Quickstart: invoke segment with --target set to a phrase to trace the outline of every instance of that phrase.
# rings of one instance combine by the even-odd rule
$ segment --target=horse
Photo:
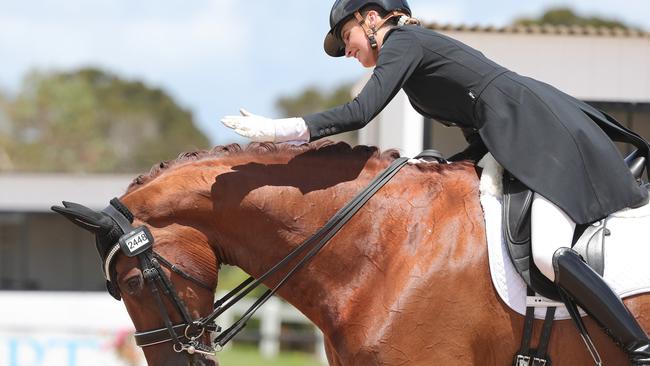
[[[499,298],[490,280],[484,218],[479,199],[479,170],[471,161],[448,164],[431,163],[407,165],[370,199],[308,264],[295,273],[277,293],[309,318],[323,332],[329,365],[510,365],[521,340],[524,318],[507,307]],[[400,154],[394,150],[380,152],[377,148],[328,142],[319,142],[296,146],[286,144],[252,143],[243,148],[235,144],[182,155],[175,160],[158,164],[148,174],[137,177],[119,199],[134,215],[134,224],[147,226],[155,239],[154,251],[198,281],[191,281],[168,268],[163,267],[194,319],[211,313],[220,265],[234,265],[257,278],[310,236]],[[117,253],[114,273],[125,306],[138,332],[163,327],[163,321],[153,296],[148,291],[137,259]],[[593,362],[571,320],[556,321],[549,347],[550,356],[555,365],[587,365]],[[178,353],[169,342],[142,348],[149,365],[218,365],[218,361],[210,357]],[[591,319],[585,321],[606,365],[626,365],[626,357]],[[624,301],[646,330],[650,330],[650,296],[640,294]],[[182,321],[167,298],[164,303],[174,323]],[[263,282],[271,288],[281,277],[276,273]],[[539,337],[541,322],[535,321],[534,337]]]

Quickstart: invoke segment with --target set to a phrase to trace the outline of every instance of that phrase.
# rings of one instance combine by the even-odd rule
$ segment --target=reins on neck
[[[257,279],[250,277],[234,289],[215,302],[215,311],[200,321],[205,325],[213,321],[220,315],[249,293],[262,284],[262,282],[307,249],[318,240],[318,243],[299,262],[295,264],[273,288],[268,290],[229,328],[222,333],[215,339],[215,343],[222,347],[238,333],[243,329],[247,322],[258,309],[285,284],[296,271],[301,268],[321,250],[329,241],[370,198],[394,176],[407,162],[409,158],[398,158],[353,199],[336,213],[323,227],[293,250],[279,262]]]

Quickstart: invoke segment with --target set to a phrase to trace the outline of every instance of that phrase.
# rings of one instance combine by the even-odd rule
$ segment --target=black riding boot
[[[633,366],[650,365],[650,340],[639,324],[620,299],[598,274],[585,263],[577,252],[568,248],[560,248],[554,253],[553,262],[556,277],[555,282],[564,291],[593,318],[602,326],[605,330],[624,350],[628,354]]]

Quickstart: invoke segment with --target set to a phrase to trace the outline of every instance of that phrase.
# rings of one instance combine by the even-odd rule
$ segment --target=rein
[[[134,229],[131,225],[134,217],[118,199],[113,199],[108,207],[102,211],[111,217],[119,226],[123,233],[118,242],[111,249],[105,259],[103,266],[106,278],[116,290],[118,285],[113,280],[111,263],[119,251],[130,257],[137,257],[144,277],[155,299],[164,322],[164,327],[150,331],[136,332],[134,336],[137,345],[143,347],[173,341],[173,351],[211,355],[219,351],[237,334],[243,329],[247,322],[260,307],[288,281],[295,272],[301,268],[321,250],[329,241],[379,189],[385,185],[407,162],[408,158],[403,157],[395,160],[383,171],[362,191],[342,208],[322,227],[313,235],[295,248],[280,261],[257,279],[250,277],[214,303],[214,311],[206,316],[195,320],[192,319],[186,306],[180,298],[171,281],[161,268],[161,263],[182,277],[208,289],[213,290],[192,277],[153,251],[154,238],[145,225]],[[234,324],[223,332],[214,322],[219,316],[249,293],[262,284],[263,281],[284,267],[291,261],[311,247],[300,261],[287,270],[286,274],[272,289],[268,289]],[[170,316],[163,303],[161,292],[169,298],[183,318],[184,323],[175,325],[171,322]],[[212,342],[213,346],[203,344],[199,339],[206,334],[219,333]]]

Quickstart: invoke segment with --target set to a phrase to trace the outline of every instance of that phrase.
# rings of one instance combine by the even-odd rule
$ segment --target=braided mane
[[[337,143],[327,140],[320,140],[315,142],[300,145],[253,142],[243,147],[238,144],[221,145],[213,147],[212,149],[181,153],[176,159],[162,162],[154,165],[148,173],[139,175],[130,184],[127,189],[127,193],[138,187],[143,185],[152,180],[168,169],[178,166],[182,164],[206,159],[219,158],[237,155],[262,155],[275,154],[284,156],[284,154],[298,155],[305,152],[312,151],[326,150],[329,153],[362,153],[367,155],[370,150],[372,158],[385,159],[393,160],[399,157],[397,150],[392,149],[381,152],[375,147],[360,145],[351,148],[347,143],[341,142]]]

